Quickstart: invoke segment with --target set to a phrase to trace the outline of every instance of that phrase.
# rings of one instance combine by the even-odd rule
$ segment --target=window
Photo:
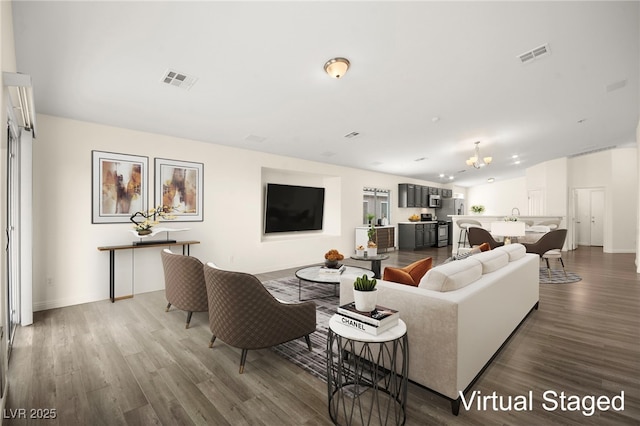
[[[363,193],[363,224],[369,224],[369,216],[373,216],[376,225],[379,219],[383,223],[389,223],[390,219],[390,211],[389,207],[390,203],[390,190],[375,188],[364,188]]]

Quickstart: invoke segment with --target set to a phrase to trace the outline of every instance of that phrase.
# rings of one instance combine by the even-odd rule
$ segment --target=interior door
[[[535,190],[528,190],[528,215],[544,215],[544,195],[543,190],[539,189]]]
[[[576,238],[575,240],[578,245],[593,246],[603,246],[605,195],[605,191],[600,188],[583,188],[575,190],[576,199],[575,204],[576,210],[575,214],[576,220]]]

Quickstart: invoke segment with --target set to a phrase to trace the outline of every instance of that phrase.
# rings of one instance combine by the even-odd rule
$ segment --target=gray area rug
[[[314,376],[326,381],[327,368],[326,349],[329,319],[336,313],[340,297],[334,296],[334,286],[325,284],[314,284],[302,281],[302,299],[311,299],[316,305],[316,332],[310,335],[313,351],[309,351],[303,338],[298,339],[270,348],[286,359],[300,367]],[[277,298],[285,301],[298,302],[298,278],[290,277],[276,280],[264,281],[264,286]]]
[[[551,277],[549,277],[549,273],[547,267],[541,267],[539,271],[539,279],[541,284],[562,284],[573,283],[581,281],[581,277],[574,273],[566,271],[566,277],[562,268],[554,269],[553,267],[551,270]]]

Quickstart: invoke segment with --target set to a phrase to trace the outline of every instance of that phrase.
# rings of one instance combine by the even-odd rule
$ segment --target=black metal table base
[[[387,424],[404,425],[406,418],[406,410],[409,348],[407,334],[397,339],[383,342],[361,342],[342,337],[329,329],[327,344],[327,366],[328,404],[329,414],[334,424],[354,425]]]

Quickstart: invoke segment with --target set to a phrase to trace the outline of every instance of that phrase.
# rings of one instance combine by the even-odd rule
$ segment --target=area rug
[[[573,283],[581,281],[581,277],[574,273],[570,272],[566,272],[566,277],[562,269],[551,269],[551,278],[549,278],[549,273],[547,267],[541,267],[539,270],[539,282],[542,284],[564,284]]]
[[[303,281],[302,294],[302,299],[311,299],[316,305],[316,332],[311,334],[312,351],[309,351],[304,339],[298,339],[270,348],[275,352],[319,379],[326,381],[327,368],[326,349],[329,319],[336,313],[340,297],[334,296],[334,286],[325,284],[314,284]],[[285,301],[298,302],[298,280],[295,276],[281,279],[266,281],[262,284],[277,298]]]

